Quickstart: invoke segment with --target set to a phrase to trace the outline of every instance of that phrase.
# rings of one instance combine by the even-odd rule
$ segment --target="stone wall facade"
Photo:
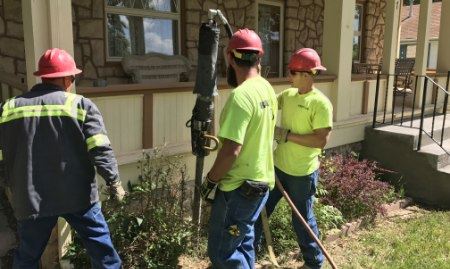
[[[383,53],[384,32],[385,20],[385,14],[384,10],[386,5],[386,0],[366,0],[364,13],[365,20],[363,25],[364,29],[363,38],[364,38],[362,60],[368,63],[375,64],[380,63]]]
[[[17,75],[23,82],[26,74],[24,42],[24,38],[22,20],[21,0],[0,0],[0,71],[5,73]]]
[[[125,84],[130,82],[129,76],[124,73],[120,62],[110,62],[106,60],[106,44],[105,23],[104,0],[72,0],[72,9],[74,48],[74,56],[77,66],[81,67],[83,71],[79,84],[81,86],[104,85],[105,83],[109,85],[114,84]]]
[[[104,0],[72,0],[72,8],[74,48],[74,56],[78,67],[84,69],[79,84],[83,86],[114,84],[130,83],[130,78],[123,70],[120,62],[107,61],[106,45]],[[197,52],[199,25],[207,19],[207,10],[212,9],[220,9],[229,21],[233,29],[246,27],[252,29],[256,28],[257,0],[181,0],[181,17],[182,47],[181,51],[191,62],[195,67],[197,60]],[[322,54],[322,42],[324,13],[324,0],[284,0],[285,5],[283,63],[286,70],[290,55],[297,49],[303,47],[312,47]],[[21,0],[0,0],[0,71],[13,74],[23,78],[26,73],[21,4]],[[383,40],[384,36],[385,0],[357,0],[365,4],[365,17],[363,39],[363,61],[371,63],[378,63],[382,57]],[[224,75],[226,70],[222,52],[228,40],[224,29],[221,25],[221,35],[219,45],[220,49],[218,62],[219,68],[219,74]]]
[[[186,56],[195,66],[198,58],[197,49],[198,45],[199,25],[207,20],[207,13],[209,9],[220,9],[227,19],[233,30],[245,27],[251,29],[256,29],[256,0],[187,0],[184,1],[186,28]],[[225,30],[220,21],[219,20],[220,31],[219,50],[218,61],[219,73],[224,77],[226,70],[224,59],[223,50],[227,43],[228,39]]]
[[[296,50],[303,47],[314,48],[321,56],[322,50],[322,42],[324,13],[324,0],[286,0],[285,16],[284,61],[285,70],[287,69],[287,65],[291,54]]]

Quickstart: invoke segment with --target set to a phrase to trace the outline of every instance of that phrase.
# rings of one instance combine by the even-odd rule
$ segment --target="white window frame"
[[[360,31],[354,31],[353,33],[353,37],[358,36],[359,36],[360,40],[359,47],[359,53],[357,61],[352,59],[353,62],[359,63],[361,62],[362,54],[363,42],[364,20],[365,5],[361,3],[356,3],[355,6],[355,13],[356,11],[357,6],[360,6],[362,11],[361,16],[361,18],[360,23],[361,21],[360,27],[361,27]],[[352,50],[352,54],[353,56],[353,52]]]
[[[124,15],[129,16],[134,16],[150,18],[155,19],[168,19],[177,21],[177,35],[178,43],[177,45],[178,49],[178,53],[181,54],[181,25],[180,12],[181,8],[180,4],[180,0],[175,0],[178,8],[177,12],[156,11],[152,10],[138,9],[133,8],[121,7],[108,6],[106,2],[103,1],[105,9],[104,23],[105,29],[105,44],[106,60],[109,62],[120,62],[123,57],[111,56],[109,55],[108,38],[108,14]]]
[[[285,18],[284,9],[284,1],[278,0],[257,0],[256,3],[256,16],[255,14],[256,22],[256,27],[255,25],[256,32],[259,32],[259,5],[261,4],[275,6],[280,8],[280,39],[279,58],[279,68],[278,73],[279,73],[278,77],[283,77],[283,62],[284,40],[284,22]]]

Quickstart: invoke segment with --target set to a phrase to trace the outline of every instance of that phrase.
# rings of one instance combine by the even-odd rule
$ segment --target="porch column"
[[[415,61],[415,65],[414,69],[416,75],[426,75],[428,57],[429,45],[429,29],[430,21],[432,6],[432,0],[420,0],[420,10],[419,17],[418,34]],[[423,88],[424,78],[420,77],[418,81],[418,86],[416,96],[416,101],[415,106],[420,107],[422,102],[423,94]],[[431,91],[427,94],[431,95]]]
[[[332,92],[331,101],[334,107],[334,120],[337,121],[348,119],[350,115],[351,85],[352,49],[352,41],[354,32],[353,27],[353,23],[355,11],[355,0],[325,0],[324,7],[324,14],[323,49],[322,57],[323,65],[327,68],[327,72],[337,76]]]
[[[61,48],[73,55],[74,50],[73,46],[72,13],[71,0],[22,0],[22,12],[24,33],[25,53],[26,60],[27,80],[28,86],[30,87],[38,82],[38,78],[33,76],[33,72],[37,70],[38,61],[40,57],[47,49],[55,47]]]
[[[74,50],[73,45],[72,16],[72,7],[71,0],[22,0],[22,12],[24,33],[25,53],[27,77],[27,85],[30,88],[40,80],[32,75],[37,69],[39,58],[47,49],[55,47],[61,48],[73,55]],[[61,264],[61,258],[67,249],[67,245],[71,240],[70,230],[68,225],[64,220],[59,219],[57,227],[59,260]],[[63,264],[60,265],[64,268]]]
[[[386,13],[385,26],[383,49],[383,57],[382,74],[395,74],[395,60],[397,57],[398,48],[399,30],[399,24],[401,3],[400,0],[389,0],[391,1],[386,1],[386,5],[384,9]],[[393,83],[394,77],[390,77],[388,85],[387,106],[386,110],[389,112],[392,111],[393,91]]]
[[[442,0],[440,23],[439,42],[438,46],[437,69],[437,73],[447,73],[450,69],[450,26],[449,28],[450,22],[450,0]]]

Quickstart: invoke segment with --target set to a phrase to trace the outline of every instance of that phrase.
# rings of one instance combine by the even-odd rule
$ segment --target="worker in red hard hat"
[[[275,128],[275,139],[278,144],[274,153],[275,171],[277,177],[310,227],[318,237],[319,233],[313,210],[313,203],[318,181],[319,161],[318,157],[327,143],[332,129],[332,105],[328,98],[314,86],[314,80],[319,72],[326,69],[322,64],[319,56],[316,51],[310,48],[303,48],[298,50],[292,55],[288,66],[289,72],[289,77],[292,87],[278,94],[278,104],[281,111],[281,126]],[[298,219],[292,216],[293,225],[302,254],[305,263],[302,268],[310,268],[314,269],[321,268],[324,258],[322,252],[317,244],[309,235]],[[270,216],[282,195],[277,188],[270,192],[266,206],[267,214]],[[257,222],[256,229],[257,239],[255,244],[258,244],[262,229],[261,221]]]
[[[6,169],[5,179],[12,192],[12,204],[18,223],[19,244],[14,257],[14,268],[38,268],[39,261],[58,218],[62,217],[75,229],[83,242],[91,259],[93,268],[121,268],[121,261],[112,243],[108,227],[100,208],[97,182],[95,178],[96,170],[105,180],[112,197],[121,200],[125,193],[121,185],[117,163],[107,135],[101,114],[95,104],[90,100],[71,92],[76,75],[83,72],[77,68],[71,55],[62,49],[53,48],[45,52],[39,60],[39,69],[33,74],[42,78],[42,83],[37,84],[28,92],[5,101],[0,107],[0,153],[1,161]]]
[[[211,170],[207,174],[201,189],[203,198],[212,201],[212,208],[209,223],[208,248],[208,254],[214,268],[254,268],[255,258],[255,252],[253,248],[254,232],[254,225],[268,197],[268,190],[274,187],[274,174],[272,149],[273,143],[273,130],[275,126],[277,110],[277,102],[275,93],[269,82],[259,75],[259,66],[263,51],[261,40],[254,31],[246,29],[236,31],[230,40],[227,48],[228,72],[227,76],[229,84],[234,88],[231,93],[222,111],[220,119],[220,128],[218,136],[221,141],[221,146]]]

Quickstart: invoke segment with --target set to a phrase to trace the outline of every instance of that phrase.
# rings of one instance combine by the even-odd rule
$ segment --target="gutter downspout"
[[[409,0],[409,5],[410,7],[408,16],[401,20],[401,22],[402,22],[412,17],[413,6],[414,0]]]

